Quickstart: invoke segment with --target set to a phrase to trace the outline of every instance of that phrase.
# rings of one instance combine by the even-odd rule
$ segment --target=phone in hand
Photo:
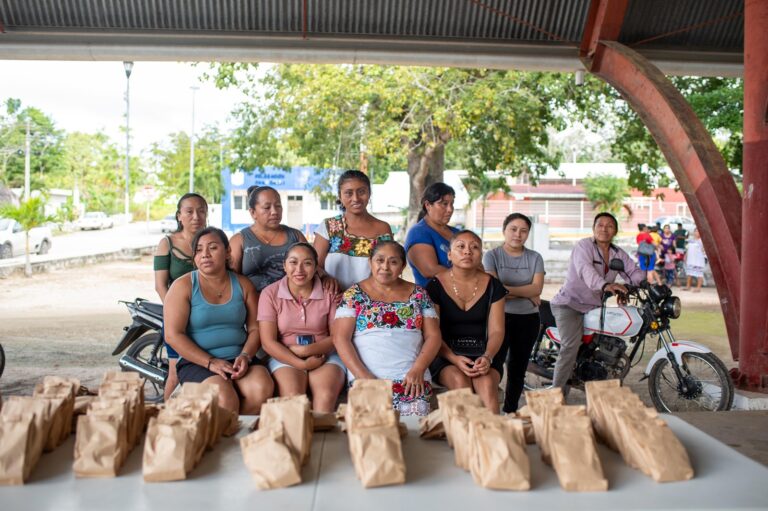
[[[312,335],[297,335],[297,344],[300,345],[310,345],[310,344],[314,343],[314,336]]]

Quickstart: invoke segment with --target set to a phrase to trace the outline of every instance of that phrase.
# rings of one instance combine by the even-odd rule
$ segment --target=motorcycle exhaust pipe
[[[166,372],[161,369],[138,360],[128,355],[123,355],[118,362],[119,366],[125,370],[137,372],[153,382],[161,386],[165,384]]]

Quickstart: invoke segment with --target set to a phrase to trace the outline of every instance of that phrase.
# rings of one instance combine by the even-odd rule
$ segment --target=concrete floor
[[[768,467],[768,410],[756,410],[754,411],[699,412],[676,413],[674,415],[746,456]]]

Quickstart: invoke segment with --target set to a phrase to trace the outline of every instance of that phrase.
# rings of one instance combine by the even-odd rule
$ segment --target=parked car
[[[113,227],[113,220],[105,212],[87,212],[75,222],[75,227],[81,230],[97,230],[111,228]]]
[[[656,219],[654,223],[658,224],[662,229],[664,225],[669,224],[673,232],[677,229],[677,224],[682,223],[684,229],[688,231],[690,236],[696,227],[694,220],[692,218],[684,216],[664,216]]]
[[[0,259],[10,258],[24,254],[26,249],[25,233],[21,226],[17,221],[0,217]],[[37,227],[30,231],[30,253],[44,254],[48,252],[52,245],[52,233],[50,227]]]
[[[171,214],[163,218],[160,222],[161,232],[166,233],[175,232],[178,227],[177,220],[175,215]]]

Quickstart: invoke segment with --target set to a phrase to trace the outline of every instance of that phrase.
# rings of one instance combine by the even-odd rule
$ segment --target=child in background
[[[664,272],[667,286],[672,287],[673,284],[678,285],[676,271],[676,264],[674,255],[675,253],[675,248],[673,244],[667,248],[664,254]]]

